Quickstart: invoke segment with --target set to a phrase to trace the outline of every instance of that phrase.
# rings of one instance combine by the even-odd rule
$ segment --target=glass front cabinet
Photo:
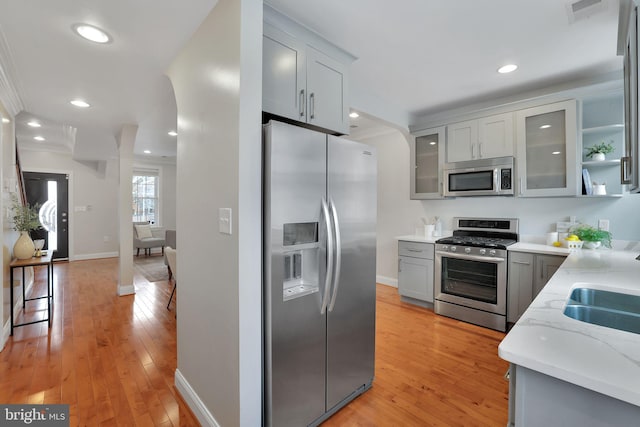
[[[445,161],[445,126],[436,128],[424,130],[414,135],[415,137],[411,144],[411,199],[435,199],[442,198],[442,180],[440,167]]]
[[[578,127],[577,116],[577,100],[569,100],[521,110],[516,113],[517,144],[517,153],[518,195],[524,197],[577,196],[578,192],[577,181],[577,131]]]

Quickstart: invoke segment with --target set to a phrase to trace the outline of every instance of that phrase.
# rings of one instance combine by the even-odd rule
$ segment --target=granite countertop
[[[510,362],[609,396],[636,405],[640,407],[640,334],[616,330],[572,319],[562,313],[571,290],[576,287],[587,287],[605,289],[629,294],[640,295],[640,262],[635,259],[639,251],[597,250],[583,250],[571,253],[498,347],[500,357]]]
[[[566,248],[550,246],[545,244],[533,243],[522,242],[518,242],[514,244],[507,247],[508,251],[518,252],[522,252],[542,254],[555,255],[567,256],[570,254],[570,250]]]
[[[448,234],[443,233],[443,235],[435,237],[428,237],[416,235],[410,235],[396,236],[395,239],[399,241],[406,241],[424,243],[434,243],[439,239],[444,237],[450,235],[450,233]]]

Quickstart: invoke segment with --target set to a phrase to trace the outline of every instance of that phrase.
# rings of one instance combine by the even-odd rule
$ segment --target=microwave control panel
[[[510,169],[501,169],[501,190],[508,190],[512,189],[512,170]]]

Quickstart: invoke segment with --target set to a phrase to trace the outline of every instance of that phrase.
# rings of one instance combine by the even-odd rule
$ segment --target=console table
[[[52,256],[54,251],[48,251],[47,255],[39,257],[33,257],[25,260],[13,259],[10,264],[10,308],[11,336],[15,327],[23,326],[41,322],[48,322],[49,329],[51,326],[51,308],[53,301],[53,287],[54,281]],[[14,269],[22,268],[22,280],[23,312],[26,306],[25,302],[47,298],[47,317],[39,320],[17,324],[14,323]],[[25,267],[38,267],[40,266],[46,266],[47,270],[47,294],[42,296],[26,298],[25,291]],[[34,274],[34,283],[35,281],[35,272]]]

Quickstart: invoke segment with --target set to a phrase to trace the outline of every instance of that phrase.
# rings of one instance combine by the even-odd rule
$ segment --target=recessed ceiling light
[[[547,124],[540,126],[540,129],[546,129],[551,127],[551,125]]]
[[[2,123],[10,123],[10,120],[8,118],[2,117]]]
[[[358,118],[359,116],[360,115],[356,112],[354,111],[350,113],[349,116],[349,117],[354,118]]]
[[[45,141],[45,138],[41,136],[36,136],[32,139],[39,141]]]
[[[562,154],[561,153],[561,151],[555,151],[551,153],[554,155]]]
[[[497,71],[502,74],[509,73],[515,71],[518,67],[517,65],[513,64],[508,64],[499,68]]]
[[[78,24],[74,24],[72,27],[75,33],[76,33],[85,39],[94,42],[103,44],[111,41],[111,37],[103,30],[99,28],[88,24],[80,23]]]
[[[30,121],[26,123],[28,124],[27,125],[31,127],[37,128],[41,127],[41,124],[39,122],[35,121]]]
[[[177,132],[173,131],[170,131],[169,130],[168,135],[173,136],[177,136]]]
[[[436,142],[435,141],[431,141],[429,144],[433,146],[434,145],[436,145]]]
[[[146,154],[151,154],[151,151],[149,150],[144,150],[143,152]]]
[[[90,106],[90,104],[89,104],[83,100],[79,99],[75,99],[69,102],[76,107],[85,108],[91,107]]]

